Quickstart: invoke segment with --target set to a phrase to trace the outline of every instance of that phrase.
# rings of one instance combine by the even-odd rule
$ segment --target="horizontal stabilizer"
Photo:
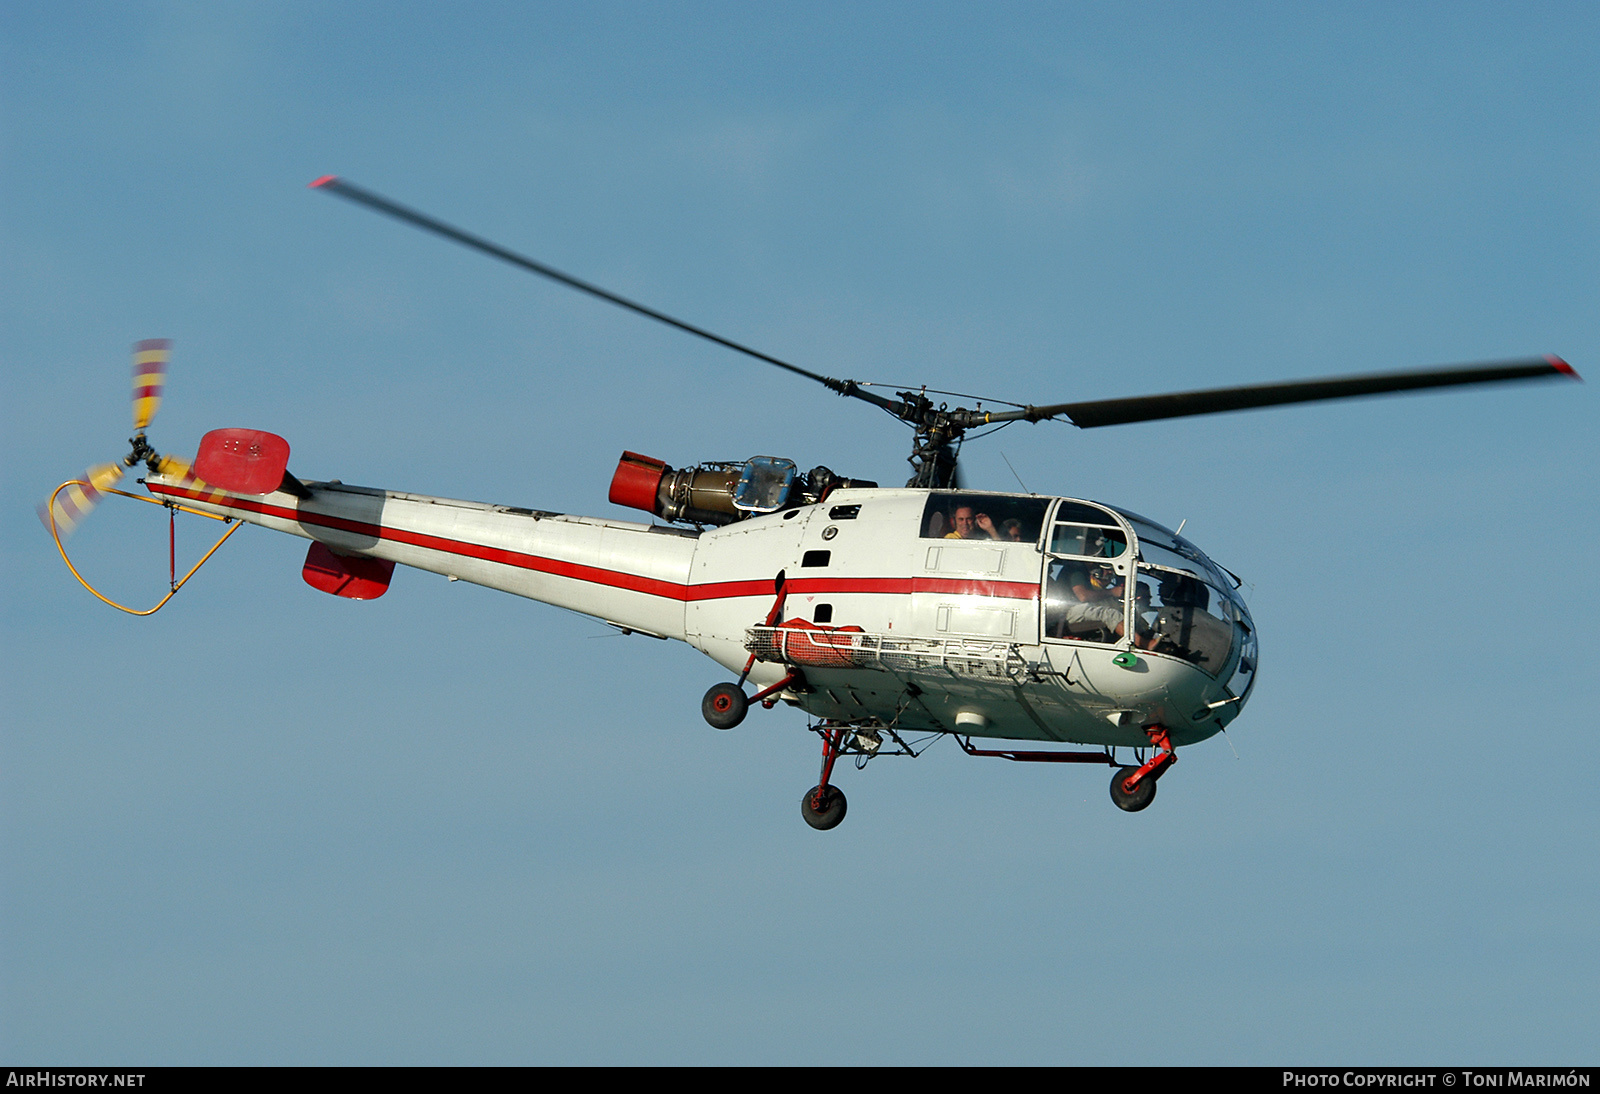
[[[357,600],[371,600],[382,596],[388,589],[395,566],[395,562],[362,556],[343,556],[335,554],[322,542],[312,542],[302,572],[303,579],[314,588],[334,595]]]

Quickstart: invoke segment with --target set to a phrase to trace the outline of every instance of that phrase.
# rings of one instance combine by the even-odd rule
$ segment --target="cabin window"
[[[802,568],[819,567],[827,567],[831,557],[831,550],[811,550],[804,552],[801,563]]]
[[[834,520],[855,520],[859,514],[861,506],[857,504],[850,505],[840,505],[831,507],[829,511],[829,519]]]
[[[932,492],[926,503],[921,526],[922,538],[981,540],[1037,544],[1050,500],[1036,497],[946,492]]]
[[[831,623],[833,616],[833,606],[830,604],[818,604],[815,608],[813,618],[814,623],[823,624]]]

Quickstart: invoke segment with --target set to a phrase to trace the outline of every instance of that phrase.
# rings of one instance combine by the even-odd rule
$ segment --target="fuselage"
[[[778,696],[820,718],[974,736],[1109,745],[1146,745],[1145,725],[1165,725],[1177,745],[1209,738],[1239,714],[1253,683],[1257,656],[1253,623],[1231,580],[1191,544],[1153,522],[1091,502],[1021,495],[909,489],[837,489],[821,502],[698,531],[320,482],[306,483],[306,498],[282,491],[249,497],[155,475],[146,484],[156,496],[320,542],[338,556],[382,559],[568,608],[630,632],[688,642],[736,675],[756,652],[748,680],[760,688],[800,673]]]

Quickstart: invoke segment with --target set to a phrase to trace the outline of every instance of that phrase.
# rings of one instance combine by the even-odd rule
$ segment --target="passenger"
[[[951,517],[952,530],[942,538],[970,540],[998,538],[993,521],[987,514],[979,513],[970,505],[961,505],[954,510]]]
[[[1001,522],[999,538],[1009,542],[1025,542],[1021,522],[1014,517]]]

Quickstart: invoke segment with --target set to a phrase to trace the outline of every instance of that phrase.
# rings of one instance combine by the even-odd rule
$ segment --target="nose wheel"
[[[1139,767],[1120,767],[1111,780],[1110,795],[1116,807],[1129,812],[1137,812],[1147,807],[1155,796],[1158,778],[1176,761],[1175,749],[1165,728],[1159,725],[1152,725],[1144,729],[1154,747],[1153,755]]]
[[[1119,809],[1130,812],[1135,812],[1145,809],[1151,802],[1156,794],[1157,784],[1155,778],[1146,778],[1139,781],[1131,790],[1127,789],[1127,784],[1139,769],[1130,765],[1118,769],[1114,774],[1110,784],[1110,796]]]

